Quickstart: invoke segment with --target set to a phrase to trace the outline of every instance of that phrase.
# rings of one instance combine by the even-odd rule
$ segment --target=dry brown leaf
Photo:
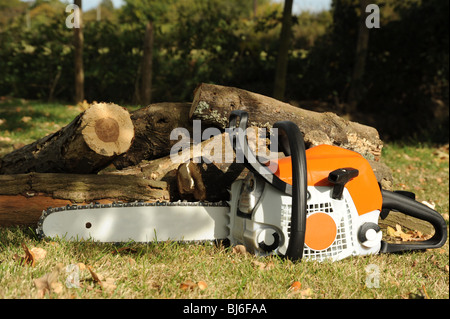
[[[50,293],[52,292],[57,293],[61,293],[63,289],[62,283],[58,282],[58,277],[60,272],[64,265],[60,264],[59,263],[51,273],[48,273],[39,278],[35,279],[34,278],[34,283],[38,291],[38,297],[42,298],[43,297],[44,297],[46,293]]]
[[[387,234],[392,237],[396,237],[396,235],[395,231],[391,226],[387,226]]]
[[[188,280],[180,284],[180,289],[185,290],[192,290],[197,287],[197,284],[190,280]]]
[[[425,297],[425,299],[430,299],[428,294],[425,288],[425,285],[422,285],[422,289]]]
[[[305,297],[311,297],[312,293],[312,289],[310,288],[305,289],[300,291],[300,295],[304,298]]]
[[[295,292],[300,290],[301,288],[301,283],[298,281],[294,281],[291,285],[288,290],[290,292]]]
[[[246,247],[243,245],[237,245],[235,246],[234,246],[232,250],[233,252],[233,253],[245,255],[247,252]]]
[[[87,268],[91,274],[92,278],[93,278],[94,282],[99,283],[101,283],[101,279],[99,277],[93,270],[91,266],[87,265]]]
[[[202,281],[199,281],[197,284],[198,288],[201,290],[205,290],[207,287],[208,286],[206,282]]]
[[[37,247],[33,247],[30,251],[33,255],[35,259],[35,261],[41,260],[45,258],[47,254],[47,251],[45,249]]]
[[[34,254],[30,251],[24,242],[23,241],[21,245],[25,253],[25,256],[21,261],[23,265],[27,265],[29,264],[32,268],[35,264],[35,258]]]
[[[95,283],[97,283],[103,290],[107,292],[111,292],[117,288],[117,286],[115,284],[115,280],[112,278],[108,278],[104,279],[99,275],[94,272],[91,266],[87,265],[86,267],[89,271]]]
[[[259,268],[260,270],[264,270],[266,266],[266,264],[262,262],[255,260],[251,262],[253,263],[252,264]]]
[[[259,270],[269,270],[273,268],[274,268],[274,263],[272,262],[265,263],[255,260],[251,262],[255,265],[255,266],[259,268]]]
[[[85,270],[87,268],[85,264],[83,263],[78,263],[75,265],[77,265],[80,271]]]
[[[32,120],[32,117],[28,116],[23,116],[21,119],[22,122],[25,123],[30,122],[28,121]]]
[[[387,234],[392,237],[394,237],[403,241],[420,241],[428,239],[432,236],[431,235],[427,235],[422,233],[422,232],[415,230],[409,230],[405,233],[402,229],[400,225],[399,226],[397,223],[395,231],[392,227],[388,226],[387,229]]]
[[[111,292],[117,288],[116,284],[115,286],[115,280],[113,278],[109,278],[109,277],[102,281],[101,281],[100,285],[104,291],[105,290],[107,292]]]

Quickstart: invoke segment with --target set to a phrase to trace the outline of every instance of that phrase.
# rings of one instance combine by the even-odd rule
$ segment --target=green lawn
[[[443,248],[421,252],[349,258],[335,263],[306,261],[295,263],[275,257],[261,258],[235,252],[231,248],[205,245],[170,243],[152,244],[127,243],[121,245],[65,242],[60,240],[38,240],[33,228],[0,227],[0,298],[210,298],[247,298],[300,299],[304,298],[323,299],[397,299],[412,298],[449,299],[449,251],[448,240]],[[411,190],[417,194],[417,200],[432,202],[448,223],[449,205],[449,169],[448,146],[420,145],[409,145],[398,143],[388,143],[383,150],[382,160],[393,170],[395,189]],[[78,106],[74,106],[16,100],[0,100],[0,156],[23,144],[27,144],[69,123],[83,109]],[[35,264],[26,263],[26,251],[22,244],[35,253]],[[73,279],[74,286],[67,284],[67,279]],[[294,282],[299,282],[300,286],[291,287]],[[38,258],[43,251],[46,256]],[[378,280],[374,287],[374,277]]]

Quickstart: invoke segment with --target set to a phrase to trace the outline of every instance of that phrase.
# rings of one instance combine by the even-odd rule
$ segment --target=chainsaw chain
[[[43,210],[41,216],[38,221],[36,231],[37,236],[41,239],[46,238],[43,230],[43,225],[45,218],[54,213],[65,211],[74,210],[93,209],[97,209],[117,207],[141,207],[148,206],[152,207],[157,206],[178,206],[182,207],[187,206],[196,206],[219,207],[228,207],[228,203],[224,201],[214,202],[210,202],[204,201],[194,202],[180,201],[180,200],[175,202],[165,201],[148,202],[140,201],[131,202],[125,203],[121,201],[114,202],[109,204],[102,204],[98,202],[94,202],[89,204],[79,205],[75,204],[71,205],[69,204],[65,206],[54,208],[50,207],[45,210]]]

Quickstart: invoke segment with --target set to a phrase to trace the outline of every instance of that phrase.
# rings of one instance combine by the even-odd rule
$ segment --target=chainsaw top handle
[[[439,213],[425,205],[399,192],[393,192],[385,190],[381,190],[383,199],[382,208],[384,211],[395,210],[410,216],[416,218],[429,222],[434,227],[435,233],[430,239],[413,243],[403,244],[393,244],[382,241],[380,252],[383,253],[391,253],[415,250],[422,250],[442,247],[445,243],[447,239],[447,226],[445,220]]]
[[[272,126],[278,131],[278,143],[283,153],[287,156],[291,156],[292,168],[292,185],[284,182],[277,176],[265,165],[259,162],[256,157],[248,146],[246,134],[248,115],[245,111],[237,110],[231,112],[229,120],[230,134],[231,143],[235,149],[237,156],[240,151],[244,158],[244,162],[247,168],[253,172],[261,176],[269,183],[281,191],[292,196],[291,226],[290,235],[285,257],[292,260],[301,260],[303,255],[306,225],[307,203],[307,169],[304,140],[303,136],[298,127],[295,123],[288,121],[281,121],[277,122]],[[239,127],[235,126],[239,117]]]

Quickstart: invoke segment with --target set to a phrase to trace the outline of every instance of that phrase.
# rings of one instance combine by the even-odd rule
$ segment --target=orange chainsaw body
[[[333,186],[328,180],[329,173],[334,170],[345,167],[351,167],[359,170],[359,175],[355,178],[349,181],[345,186],[348,190],[357,209],[359,216],[375,210],[381,210],[382,204],[382,197],[380,188],[374,173],[368,161],[362,157],[359,153],[335,146],[327,145],[320,145],[306,150],[307,170],[307,180],[308,186]],[[292,166],[290,157],[285,157],[278,160],[278,169],[274,174],[287,183],[292,184]]]

